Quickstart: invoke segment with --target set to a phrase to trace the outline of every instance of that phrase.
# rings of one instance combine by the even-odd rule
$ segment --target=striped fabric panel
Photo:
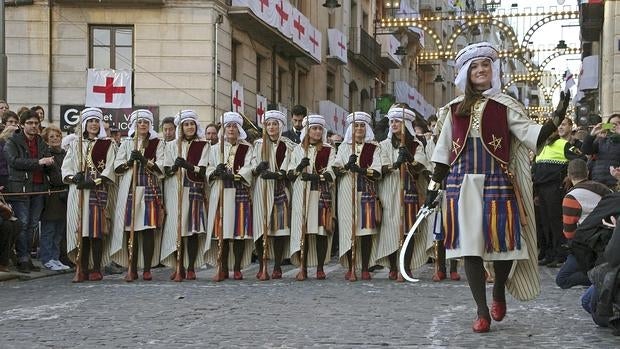
[[[249,189],[239,182],[235,182],[235,219],[233,237],[249,237],[253,236],[252,207],[250,197]]]
[[[563,216],[563,226],[564,236],[568,239],[573,239],[577,228],[577,223],[578,223],[582,213],[582,209],[581,205],[577,199],[569,194],[564,197],[562,204]]]
[[[205,209],[204,204],[203,185],[193,184],[197,182],[190,182],[192,183],[189,187],[189,199],[190,209],[188,213],[189,217],[189,224],[188,231],[202,231],[202,225],[200,224],[206,225]]]

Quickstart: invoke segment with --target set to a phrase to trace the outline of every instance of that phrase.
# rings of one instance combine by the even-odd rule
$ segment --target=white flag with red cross
[[[132,75],[130,70],[96,69],[88,69],[85,105],[87,107],[94,107],[112,109],[132,108]]]
[[[262,127],[263,121],[267,107],[267,99],[266,97],[259,94],[256,94],[256,122],[259,127]]]
[[[236,81],[232,81],[232,86],[231,105],[232,111],[240,113],[240,114],[244,114],[244,91],[243,87],[240,83]]]

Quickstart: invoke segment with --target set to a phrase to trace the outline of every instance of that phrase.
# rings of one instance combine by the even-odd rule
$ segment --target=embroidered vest
[[[283,162],[285,158],[287,148],[284,142],[280,141],[276,149],[276,170],[280,169]]]
[[[480,121],[480,133],[483,146],[486,151],[498,161],[503,164],[507,164],[509,160],[511,139],[508,126],[507,111],[506,106],[489,98],[482,113]],[[464,117],[456,115],[458,104],[456,103],[451,105],[452,117],[452,150],[450,154],[450,163],[454,164],[462,152],[471,128],[471,117]]]
[[[317,172],[317,173],[321,173],[327,166],[329,160],[329,156],[332,148],[329,145],[323,144],[321,149],[317,154],[315,161],[315,168]]]
[[[362,168],[368,168],[372,165],[374,152],[376,148],[376,145],[372,143],[365,143],[360,154],[359,166]]]
[[[106,167],[107,154],[108,150],[112,143],[112,139],[97,139],[92,149],[91,158],[96,169],[100,175]]]
[[[155,138],[149,140],[144,152],[144,157],[148,160],[155,161],[156,159],[156,153],[158,145],[160,141],[159,139]]]
[[[195,140],[190,143],[186,158],[189,163],[197,167],[201,158],[203,150],[207,143],[206,141]],[[204,177],[193,171],[186,171],[186,176],[187,174],[188,179],[194,182],[204,182]]]
[[[235,158],[233,164],[233,172],[234,174],[238,174],[239,169],[244,166],[245,161],[245,157],[250,147],[246,144],[238,143],[237,148],[237,150],[235,154]]]

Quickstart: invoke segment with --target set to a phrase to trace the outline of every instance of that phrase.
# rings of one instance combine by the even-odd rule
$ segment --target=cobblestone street
[[[0,285],[0,327],[2,331],[0,348],[77,348],[107,347],[120,348],[148,347],[161,348],[184,347],[239,347],[280,348],[317,347],[341,348],[362,347],[501,348],[505,347],[586,348],[618,348],[620,340],[605,329],[597,328],[580,306],[579,297],[584,288],[562,290],[555,286],[552,273],[558,269],[542,268],[543,292],[535,302],[522,303],[509,298],[507,318],[500,323],[493,322],[489,334],[474,334],[470,329],[476,311],[465,280],[436,283],[430,281],[432,267],[427,265],[417,272],[420,282],[400,284],[387,280],[387,272],[383,270],[375,273],[372,281],[347,282],[343,278],[344,270],[332,263],[327,270],[327,280],[294,281],[295,270],[289,265],[282,280],[260,282],[255,279],[256,265],[244,271],[245,280],[215,283],[210,280],[214,270],[201,270],[198,281],[177,284],[167,281],[170,269],[155,269],[153,282],[138,281],[131,284],[124,282],[121,275],[106,276],[103,282],[71,284],[71,273],[28,281],[5,281]]]

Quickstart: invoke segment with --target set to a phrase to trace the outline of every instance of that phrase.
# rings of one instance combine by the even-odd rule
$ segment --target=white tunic
[[[89,208],[90,189],[78,190],[75,184],[70,182],[67,203],[67,253],[71,260],[75,262],[77,251],[77,239],[79,196],[81,192],[83,199],[83,203],[81,216],[82,226],[82,237],[89,237],[89,224],[92,217]],[[106,177],[110,182],[104,184],[107,191],[107,200],[104,214],[109,217],[110,225],[110,230],[113,225],[115,220],[114,214],[114,206],[116,202],[117,187],[115,183],[116,177],[113,169],[116,150],[115,144],[112,140],[107,152],[105,166],[97,177]],[[79,139],[74,139],[69,146],[62,165],[62,178],[75,175],[77,173],[88,164],[88,150],[89,140],[83,140],[82,145],[82,160],[84,165],[80,165]],[[102,265],[109,263],[109,248],[111,239],[106,237],[104,233],[104,238],[102,258]],[[92,267],[92,254],[90,254],[91,258],[90,264]]]
[[[379,185],[379,194],[383,207],[383,217],[377,242],[373,247],[372,257],[375,262],[386,267],[390,267],[388,256],[393,253],[398,251],[400,246],[401,214],[401,205],[400,201],[401,181],[399,170],[394,170],[384,175]],[[410,269],[414,270],[425,264],[431,251],[433,241],[432,226],[427,223],[432,222],[434,216],[430,216],[418,229],[410,245],[413,244],[413,251]],[[399,149],[392,146],[392,141],[388,138],[380,143],[382,161],[383,165],[391,168],[398,158]],[[416,138],[417,147],[414,156],[414,160],[427,168],[431,167],[429,149],[434,149],[434,144],[430,143],[426,147]],[[416,181],[417,192],[423,195],[426,191],[427,181],[421,174]],[[408,234],[410,227],[406,226],[403,234]]]
[[[119,175],[119,187],[118,198],[116,206],[114,227],[112,235],[111,254],[111,258],[118,264],[127,267],[129,262],[127,244],[131,227],[125,224],[125,220],[126,210],[132,211],[132,207],[126,207],[129,203],[129,193],[131,192],[133,171],[131,167],[126,171]],[[134,232],[137,232],[148,229],[154,229],[154,251],[151,264],[153,266],[158,264],[161,244],[161,227],[145,225],[143,220],[146,214],[145,197],[145,186],[135,186],[135,213],[133,216]],[[121,166],[127,162],[130,158],[132,150],[134,150],[134,142],[133,138],[126,138],[121,143],[117,152],[114,164],[114,168]],[[155,155],[155,164],[163,174],[164,145],[163,141],[159,141]],[[138,244],[138,255],[132,258],[137,258],[138,268],[142,268],[144,251],[139,234],[134,234],[134,244]],[[152,171],[156,178],[150,177],[155,182],[147,185],[151,186],[155,185],[159,200],[163,200],[162,190],[158,178],[164,177]],[[144,153],[144,148],[141,140],[137,149]]]
[[[508,107],[507,112],[508,125],[511,135],[509,170],[513,173],[520,188],[525,210],[521,215],[527,213],[527,226],[521,226],[521,249],[504,252],[487,252],[484,248],[484,238],[482,234],[483,205],[482,188],[484,181],[484,174],[466,174],[461,186],[458,222],[460,231],[459,242],[460,248],[446,251],[446,258],[453,258],[463,256],[480,256],[485,260],[517,260],[513,267],[507,286],[510,293],[519,300],[529,300],[535,298],[540,291],[537,261],[537,245],[535,227],[531,177],[530,173],[529,150],[536,151],[536,144],[539,132],[542,126],[528,118],[521,104],[505,94],[497,94],[490,98]],[[440,109],[437,129],[441,129],[432,161],[450,165],[450,153],[452,149],[452,118],[450,105],[460,102],[463,97],[461,96],[451,102],[446,106]],[[469,137],[480,137],[479,132],[470,132]],[[487,269],[491,269],[491,265],[487,265]]]
[[[161,262],[165,265],[171,267],[176,266],[176,258],[174,254],[177,249],[178,227],[178,222],[179,210],[182,218],[181,223],[181,236],[185,237],[193,235],[198,235],[198,252],[195,263],[196,268],[205,264],[204,257],[204,251],[206,239],[206,219],[208,204],[204,205],[204,220],[201,219],[201,228],[189,230],[190,210],[189,203],[189,198],[190,188],[182,184],[182,199],[180,203],[178,199],[179,191],[178,177],[179,171],[172,176],[168,178],[164,181],[164,197],[167,210],[167,214],[164,226],[163,239],[161,253]],[[164,162],[164,167],[172,167],[178,155],[178,143],[175,141],[166,142]],[[210,146],[208,142],[203,148],[198,166],[206,166]],[[187,160],[187,154],[191,143],[183,140],[181,146],[181,157]],[[189,180],[186,175],[186,169],[180,168],[182,183]],[[188,265],[189,261],[188,253],[183,253],[184,258],[183,265]],[[206,183],[204,183],[205,192],[203,194],[207,199],[206,187]]]
[[[306,229],[308,248],[308,254],[305,256],[306,260],[306,266],[310,267],[318,265],[318,258],[316,254],[316,235],[328,236],[328,246],[324,262],[325,263],[329,262],[333,232],[327,232],[323,226],[319,226],[319,191],[311,190],[310,182],[302,181],[299,176],[293,183],[292,192],[293,199],[292,203],[291,226],[290,254],[291,262],[295,265],[300,266],[299,256],[302,228],[302,208],[305,207],[306,211]],[[295,170],[302,158],[306,157],[305,152],[302,145],[297,145],[294,149],[288,162],[289,166],[287,171],[295,171]],[[311,145],[308,150],[307,156],[310,160],[310,164],[305,171],[316,173],[315,167],[315,161],[317,154],[316,148]],[[332,178],[336,178],[330,166],[335,158],[335,151],[328,143],[321,146],[330,148],[329,158],[327,166],[322,173],[329,173]],[[329,184],[329,188],[332,200],[332,215],[334,214],[333,205],[335,199],[333,185]],[[305,202],[303,192],[306,191]]]
[[[338,208],[339,252],[340,262],[343,266],[348,267],[348,263],[347,252],[351,250],[352,226],[354,215],[356,218],[356,237],[369,235],[373,235],[372,244],[375,245],[378,227],[372,228],[362,228],[362,214],[361,209],[362,205],[361,190],[357,184],[357,176],[366,176],[364,175],[346,171],[344,175],[339,178],[338,187]],[[381,150],[379,145],[375,142],[356,145],[357,164],[360,165],[360,158],[363,147],[374,145],[376,146],[373,153],[372,163],[368,168],[381,174]],[[352,151],[350,144],[343,143],[338,149],[334,162],[332,167],[343,169],[348,162]],[[356,267],[361,269],[361,244],[357,238],[356,245]],[[356,181],[355,206],[353,208],[352,197],[353,182]],[[375,182],[375,192],[377,189],[377,182]]]
[[[232,188],[224,188],[223,199],[223,227],[224,239],[243,239],[245,242],[245,248],[241,263],[241,268],[243,268],[251,263],[251,257],[253,249],[253,236],[245,234],[243,237],[234,237],[235,205],[236,188]],[[220,197],[220,191],[223,181],[217,178],[212,181],[208,180],[210,186],[209,205],[209,211],[207,223],[207,238],[205,244],[205,258],[207,263],[216,266],[218,253],[218,246],[217,237],[213,234],[215,226],[216,216],[218,209]],[[232,165],[233,160],[231,154],[232,145],[226,141],[224,143],[224,155],[222,159],[221,155],[220,144],[215,145],[211,147],[208,156],[206,176],[208,178],[215,170],[218,164],[223,163]],[[243,144],[249,147],[245,155],[243,164],[237,173],[241,178],[242,183],[251,193],[252,179],[252,160],[253,152],[252,147],[248,142],[240,140],[237,144]],[[228,254],[228,269],[232,270],[234,263],[234,255],[232,249],[232,244],[229,244],[230,250]],[[239,147],[235,146],[235,152]]]

